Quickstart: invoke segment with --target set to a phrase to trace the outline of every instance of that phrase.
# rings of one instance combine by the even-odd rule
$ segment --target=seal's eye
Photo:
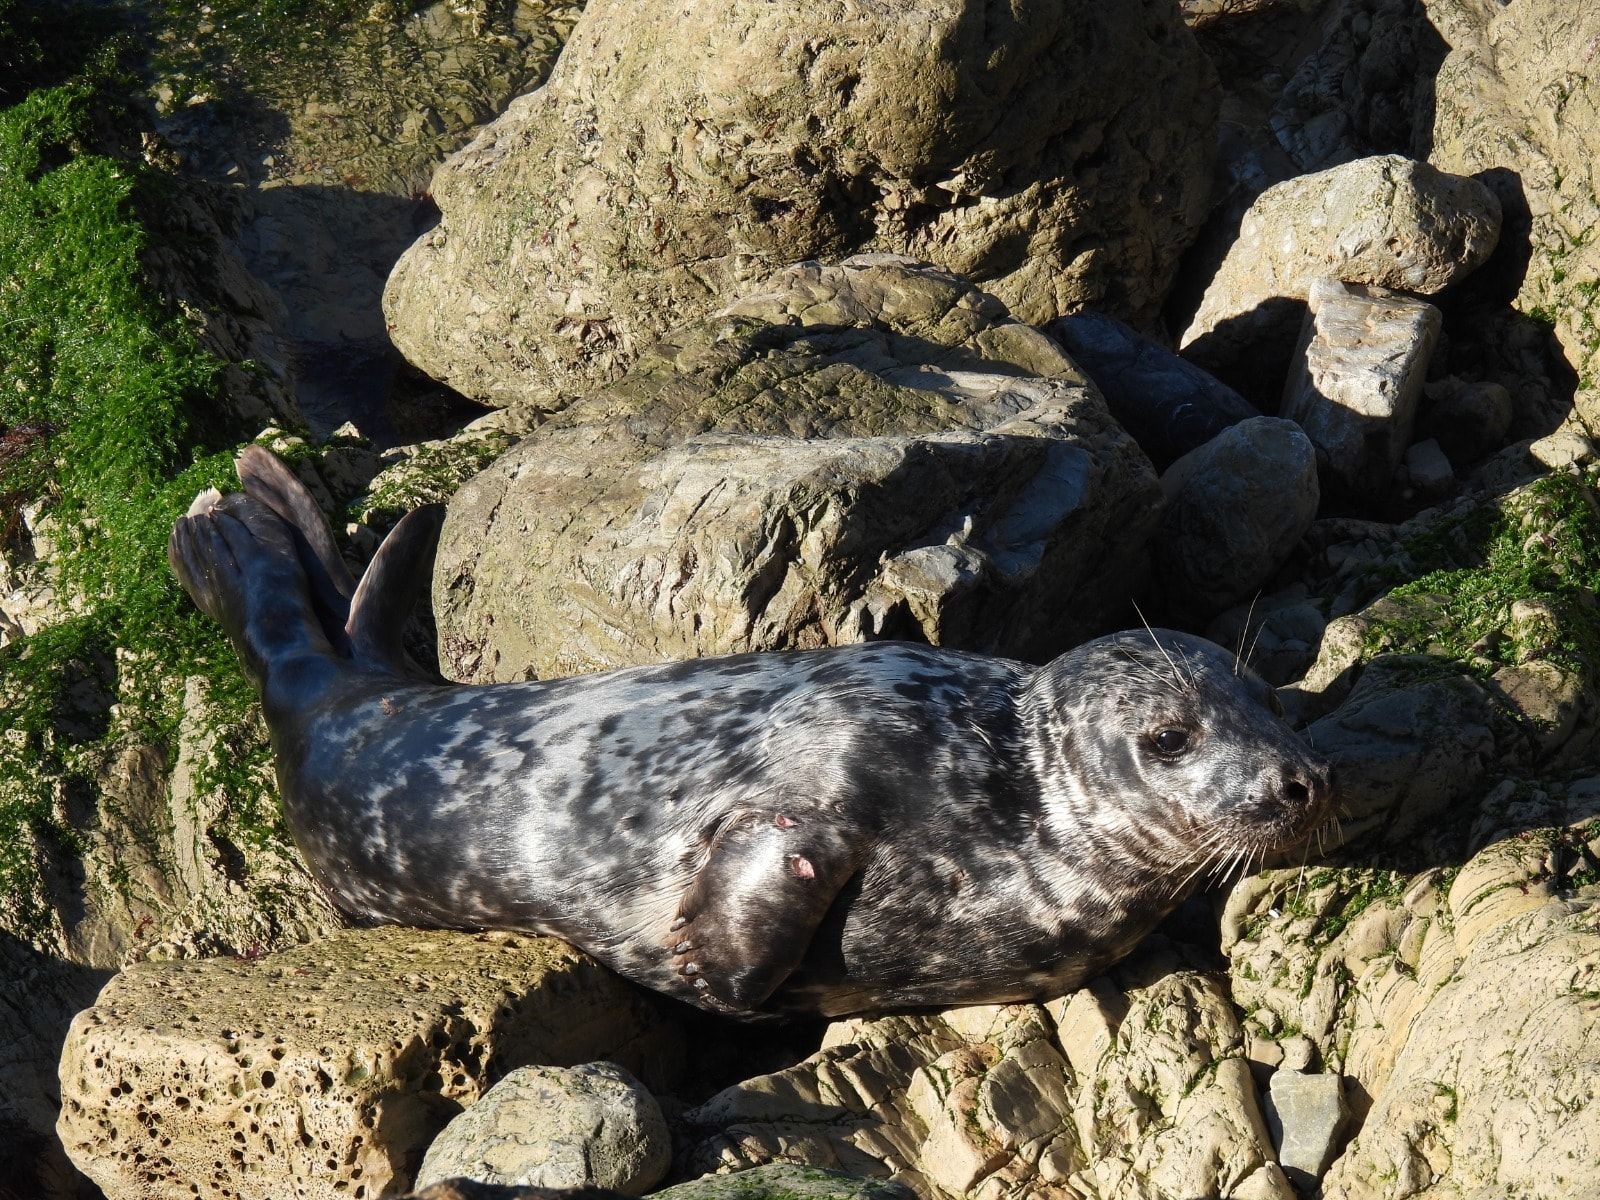
[[[1174,757],[1180,754],[1187,748],[1190,737],[1189,732],[1183,728],[1173,727],[1160,730],[1151,739],[1153,746],[1158,753],[1166,757]]]

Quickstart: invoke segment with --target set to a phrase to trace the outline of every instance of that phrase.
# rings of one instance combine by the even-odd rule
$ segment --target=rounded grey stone
[[[658,1103],[627,1071],[612,1063],[600,1062],[571,1067],[527,1066],[510,1073],[446,1126],[429,1148],[415,1182],[419,1189],[450,1178],[465,1177],[481,1183],[551,1187],[602,1187],[638,1196],[660,1182],[671,1164],[671,1137]]]

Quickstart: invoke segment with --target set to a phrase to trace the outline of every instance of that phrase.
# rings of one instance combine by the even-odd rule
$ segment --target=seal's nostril
[[[1285,800],[1300,805],[1304,805],[1310,802],[1311,790],[1304,775],[1298,774],[1290,774],[1286,772],[1283,780],[1282,793]]]

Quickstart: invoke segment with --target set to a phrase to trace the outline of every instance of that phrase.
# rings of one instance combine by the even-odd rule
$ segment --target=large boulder
[[[1044,658],[1117,622],[1144,569],[1146,538],[1159,512],[1159,488],[1148,462],[1074,366],[1047,337],[1010,319],[999,302],[950,275],[894,258],[868,255],[832,268],[802,263],[720,317],[683,328],[646,355],[630,377],[573,405],[464,487],[451,502],[435,571],[435,604],[444,656],[459,679],[501,680],[752,649],[801,648],[898,636],[1028,658]]]
[[[528,1063],[574,1064],[609,1057],[656,1079],[668,1075],[681,1051],[680,1036],[653,1001],[563,942],[514,935],[423,932],[390,927],[346,932],[265,958],[139,964],[112,979],[93,1006],[75,1017],[61,1059],[62,1111],[58,1129],[71,1160],[113,1200],[154,1200],[196,1187],[242,1200],[376,1195],[410,1181],[434,1135],[506,1070]]]
[[[1519,360],[1516,346],[1494,348],[1506,359],[1504,374],[1495,377],[1517,397],[1519,437],[1547,432],[1571,404],[1573,377],[1579,384],[1576,404],[1591,424],[1597,415],[1591,382],[1600,372],[1600,243],[1591,234],[1600,220],[1600,197],[1594,171],[1596,145],[1600,145],[1600,86],[1593,70],[1591,49],[1600,33],[1600,9],[1556,0],[1520,0],[1514,5],[1487,5],[1468,0],[1427,0],[1428,17],[1451,48],[1431,86],[1430,162],[1448,172],[1479,174],[1499,194],[1509,224],[1504,251],[1490,267],[1502,298],[1513,293],[1515,307],[1554,331],[1572,375],[1540,379],[1538,364]],[[1490,328],[1473,331],[1499,340],[1514,331]]]
[[[1489,258],[1499,234],[1500,206],[1493,193],[1477,180],[1451,175],[1394,154],[1355,161],[1284,182],[1264,190],[1246,213],[1237,238],[1205,292],[1202,302],[1180,340],[1184,355],[1240,389],[1248,399],[1270,405],[1276,399],[1313,282],[1321,278],[1432,295],[1463,278]]]
[[[498,405],[559,405],[562,394],[613,379],[669,328],[705,314],[782,263],[873,250],[907,253],[981,280],[1024,319],[1039,323],[1090,302],[1136,320],[1152,317],[1209,198],[1215,107],[1212,71],[1168,0],[1047,0],[1024,11],[990,0],[943,0],[916,8],[769,5],[740,0],[666,7],[640,0],[593,0],[544,87],[519,100],[436,173],[431,189],[443,219],[395,265],[384,304],[395,342],[411,361],[468,396]]]
[[[1201,623],[1253,594],[1282,566],[1316,515],[1320,495],[1313,444],[1293,421],[1258,416],[1237,424],[1175,462],[1161,479],[1168,502],[1154,546],[1157,569],[1169,608]]]

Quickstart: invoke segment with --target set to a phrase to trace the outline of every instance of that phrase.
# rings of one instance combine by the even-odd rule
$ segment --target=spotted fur
[[[320,539],[297,535],[297,483],[254,459],[242,494],[202,497],[174,529],[169,558],[193,597],[225,626],[260,685],[289,826],[312,872],[354,916],[430,926],[516,928],[564,937],[634,981],[719,1012],[842,1012],[1009,1001],[1059,994],[1124,954],[1178,902],[1202,867],[1302,841],[1327,813],[1327,769],[1273,713],[1270,689],[1218,646],[1169,630],[1123,633],[1089,642],[1043,667],[901,642],[714,658],[532,683],[471,687],[431,683],[395,664],[393,636],[347,636],[339,604],[318,601],[305,564],[319,564]],[[412,575],[404,544],[392,552],[396,579]],[[1180,729],[1186,747],[1165,755],[1159,737]],[[251,480],[267,476],[275,504],[252,496]],[[395,619],[401,608],[388,599],[374,608]]]

